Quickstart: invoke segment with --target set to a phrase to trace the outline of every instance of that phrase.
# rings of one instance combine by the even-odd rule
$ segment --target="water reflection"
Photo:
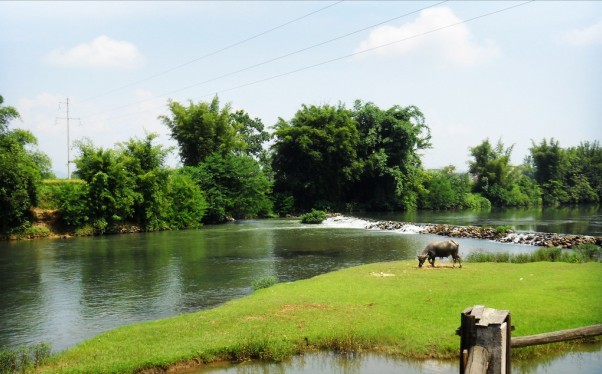
[[[458,361],[424,360],[407,360],[373,353],[349,354],[343,355],[329,352],[319,352],[296,356],[278,363],[256,362],[247,362],[239,364],[218,363],[183,372],[187,374],[249,374],[260,373],[264,374],[279,373],[295,374],[336,373],[354,374],[371,373],[437,374],[454,374],[458,372]],[[578,346],[574,351],[568,353],[543,356],[526,360],[512,360],[512,372],[519,374],[557,374],[573,373],[588,374],[599,374],[602,370],[602,343]]]

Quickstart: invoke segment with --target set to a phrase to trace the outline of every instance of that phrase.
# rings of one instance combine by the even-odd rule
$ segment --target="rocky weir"
[[[520,244],[544,247],[572,248],[580,244],[594,244],[602,247],[602,236],[575,235],[552,233],[514,231],[505,227],[498,227],[460,226],[445,224],[420,224],[392,221],[376,221],[356,220],[355,227],[362,227],[369,230],[376,230],[395,231],[403,233],[409,233],[432,234],[456,238],[471,238],[491,240],[506,243]],[[331,222],[341,221],[350,218],[343,216],[330,217]]]

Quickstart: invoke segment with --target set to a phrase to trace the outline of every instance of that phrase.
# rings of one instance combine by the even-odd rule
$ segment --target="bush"
[[[33,225],[24,230],[24,237],[31,238],[46,237],[50,236],[51,233],[49,228],[45,226],[37,225]]]
[[[275,276],[267,276],[269,277],[265,277],[257,279],[252,282],[252,287],[254,291],[265,288],[269,288],[277,283],[277,280]]]
[[[51,352],[50,345],[45,342],[41,342],[31,346],[21,346],[15,349],[4,348],[0,349],[0,373],[11,373],[24,372],[29,368],[33,366],[34,368],[40,366],[49,357]]]
[[[323,222],[326,218],[326,212],[320,210],[312,209],[309,213],[303,214],[301,217],[301,222],[307,224],[319,224]]]
[[[578,254],[584,258],[584,259],[589,260],[599,261],[600,259],[601,251],[600,247],[594,244],[580,244],[576,246],[575,245],[574,249]]]
[[[490,201],[486,198],[479,194],[469,193],[465,195],[465,199],[463,203],[463,206],[469,209],[480,210],[487,210],[491,209],[492,205]]]
[[[502,226],[498,226],[495,228],[495,232],[496,236],[500,236],[505,235],[513,231],[512,228],[512,226],[508,225],[500,225]]]

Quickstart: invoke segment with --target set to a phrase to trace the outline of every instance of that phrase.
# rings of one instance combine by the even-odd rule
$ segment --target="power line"
[[[443,26],[427,31],[373,47],[346,55],[327,60],[303,67],[286,72],[232,87],[209,94],[201,95],[201,97],[212,95],[219,93],[227,92],[246,87],[261,83],[317,67],[331,63],[391,46],[396,44],[427,35],[473,21],[500,13],[531,3],[536,0],[529,0],[522,3],[500,9],[451,24]],[[203,82],[158,95],[161,96],[166,95],[185,90],[202,84],[207,82]],[[155,99],[145,100],[114,108],[112,109],[120,109]],[[143,113],[143,112],[130,114],[114,117],[112,119]],[[328,42],[328,41],[313,45],[315,46],[322,45]],[[331,40],[337,40],[345,36],[342,36]],[[419,10],[408,14],[412,14],[425,9]],[[363,29],[364,30],[376,26],[371,26]],[[405,15],[393,18],[396,19],[405,16]],[[240,71],[249,70],[246,67]],[[314,47],[309,47],[302,50],[306,50]],[[297,53],[297,52],[287,54],[289,55]],[[281,59],[279,57],[271,60]],[[389,21],[383,21],[381,24]],[[427,7],[428,9],[434,5]],[[265,62],[261,64],[264,64],[269,62]],[[106,112],[102,112],[98,114],[101,114]],[[353,32],[347,35],[355,33]]]
[[[90,101],[138,84],[158,77],[164,75],[188,65],[212,56],[260,37],[271,32],[308,17],[334,6],[346,0],[341,0],[291,20],[255,35],[229,45],[189,61],[163,71],[148,77],[120,87],[110,90],[92,97],[84,100],[84,102]]]
[[[441,4],[446,2],[449,0],[444,0],[437,3],[400,15],[388,19],[339,36],[325,41],[320,42],[304,48],[257,63],[240,69],[187,86],[159,94],[158,96],[164,96],[169,95],[212,82],[224,78],[255,68],[301,53],[314,48],[328,44],[333,42],[387,23],[409,16]],[[108,110],[114,110],[124,108],[154,100],[155,99],[144,99],[136,102],[115,107]],[[105,113],[106,111],[91,115],[93,117]]]
[[[302,71],[345,59],[358,55],[370,52],[412,39],[430,34],[439,31],[453,27],[502,12],[533,2],[534,0],[528,0],[526,2],[481,15],[449,25],[444,26],[418,34],[417,34],[391,42],[380,45],[350,54],[317,63],[283,73],[272,76],[251,82],[233,87],[216,92],[218,93],[226,92],[249,86],[296,73]],[[208,94],[202,96],[208,96]]]

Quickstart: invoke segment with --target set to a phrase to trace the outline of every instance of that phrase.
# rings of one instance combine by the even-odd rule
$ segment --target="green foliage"
[[[583,263],[593,261],[598,261],[600,253],[600,247],[592,244],[583,244],[578,246],[573,250],[564,250],[555,247],[551,248],[540,248],[531,253],[514,254],[502,253],[487,253],[480,251],[470,253],[464,261],[473,263],[486,262],[509,263],[552,262]]]
[[[323,222],[327,217],[326,212],[325,212],[321,210],[312,209],[310,212],[306,213],[301,216],[301,223],[310,224],[319,224]]]
[[[478,194],[468,193],[465,198],[464,205],[467,209],[482,210],[490,210],[492,206],[491,202],[486,198]]]
[[[526,162],[533,168],[535,177],[543,192],[543,203],[547,205],[590,203],[599,202],[602,197],[602,151],[598,141],[581,143],[578,147],[573,147],[566,149],[561,148],[558,141],[550,140],[549,145],[545,137],[539,145],[533,144],[530,149],[531,153]]]
[[[349,112],[342,104],[336,107],[327,105],[319,107],[304,105],[289,122],[280,118],[275,127],[272,166],[275,173],[275,192],[293,195],[296,208],[305,209],[315,206],[318,201],[340,202],[344,200],[356,173],[356,164],[358,140],[358,132]]]
[[[274,276],[266,276],[268,277],[264,277],[254,280],[252,283],[252,289],[255,291],[262,289],[271,287],[277,283],[277,278]]]
[[[479,145],[470,149],[472,157],[475,159],[469,163],[469,172],[476,178],[473,187],[473,192],[479,193],[486,198],[495,206],[525,206],[536,205],[541,202],[540,191],[537,185],[531,178],[524,174],[522,169],[509,164],[513,146],[506,148],[500,140],[494,149],[487,138]]]
[[[181,171],[176,171],[171,174],[169,179],[167,197],[168,195],[169,217],[170,227],[174,229],[193,228],[199,227],[207,209],[208,205],[200,188],[195,182],[191,176]]]
[[[76,172],[87,184],[64,188],[59,197],[61,217],[68,226],[77,229],[77,234],[86,235],[90,233],[99,234],[116,230],[126,223],[139,225],[146,231],[198,227],[201,223],[207,204],[199,187],[188,175],[167,170],[164,165],[165,159],[170,150],[153,144],[156,134],[151,134],[142,139],[132,139],[118,145],[116,149],[95,148],[91,143],[78,143],[81,155],[75,162],[78,168]]]
[[[31,132],[19,129],[9,130],[8,125],[11,120],[19,118],[19,114],[13,107],[2,106],[4,100],[0,95],[0,235],[5,235],[20,231],[28,227],[31,218],[28,210],[37,204],[38,194],[37,187],[42,178],[42,173],[46,174],[49,167],[49,160],[47,156],[36,150],[37,140]]]
[[[417,151],[429,147],[430,135],[421,112],[414,106],[406,107],[394,106],[387,110],[382,110],[372,103],[356,102],[352,111],[340,104],[336,107],[325,105],[320,107],[304,105],[289,122],[280,118],[274,133],[273,158],[272,165],[275,175],[275,192],[293,196],[296,210],[304,210],[314,207],[328,207],[332,209],[343,209],[347,206],[356,206],[362,209],[380,210],[387,209],[412,209],[417,207],[418,195],[421,188],[421,166]]]
[[[294,197],[289,193],[273,193],[274,207],[274,212],[281,216],[291,215],[295,212],[295,208]]]
[[[237,219],[267,216],[272,212],[272,202],[270,198],[271,190],[271,184],[261,169],[258,162],[249,156],[229,154],[223,155],[215,153],[208,156],[205,161],[195,168],[186,168],[185,172],[192,177],[204,192],[208,204],[204,222],[209,223],[218,223],[225,222],[230,216]]]
[[[27,227],[22,234],[24,237],[29,238],[37,238],[46,237],[50,236],[51,233],[49,228],[45,226],[33,225],[28,227]]]
[[[88,193],[89,189],[87,183],[65,183],[55,190],[55,197],[56,203],[59,210],[59,217],[63,224],[71,228],[79,228],[84,226],[90,220],[88,208]]]
[[[353,189],[352,200],[372,210],[413,209],[418,206],[419,193],[422,189],[421,182],[421,162],[417,152],[430,147],[430,130],[426,124],[424,116],[420,110],[414,106],[403,107],[396,105],[386,110],[381,109],[371,102],[364,103],[357,99],[354,105],[353,117],[356,121],[360,137],[358,153],[359,175]]]
[[[584,258],[589,260],[598,261],[600,260],[601,252],[601,248],[598,246],[594,244],[580,244],[572,248]]]
[[[510,225],[500,225],[495,227],[495,234],[498,236],[504,235],[509,233],[513,231],[513,227]]]
[[[0,350],[0,374],[4,374],[21,373],[25,372],[29,369],[38,367],[46,362],[51,353],[50,344],[43,342],[41,342],[34,345],[26,346],[21,346],[15,349],[11,349],[4,347]]]
[[[203,162],[213,153],[219,153],[223,156],[232,151],[244,150],[247,146],[242,135],[237,132],[247,123],[252,127],[258,123],[248,123],[242,114],[237,114],[234,119],[229,104],[220,109],[217,95],[210,103],[202,102],[195,104],[191,101],[187,107],[171,100],[168,105],[172,116],[159,116],[160,120],[170,129],[172,138],[178,142],[180,155],[185,166],[196,166]],[[251,138],[252,132],[246,133],[247,139]],[[245,123],[237,122],[237,119]]]

